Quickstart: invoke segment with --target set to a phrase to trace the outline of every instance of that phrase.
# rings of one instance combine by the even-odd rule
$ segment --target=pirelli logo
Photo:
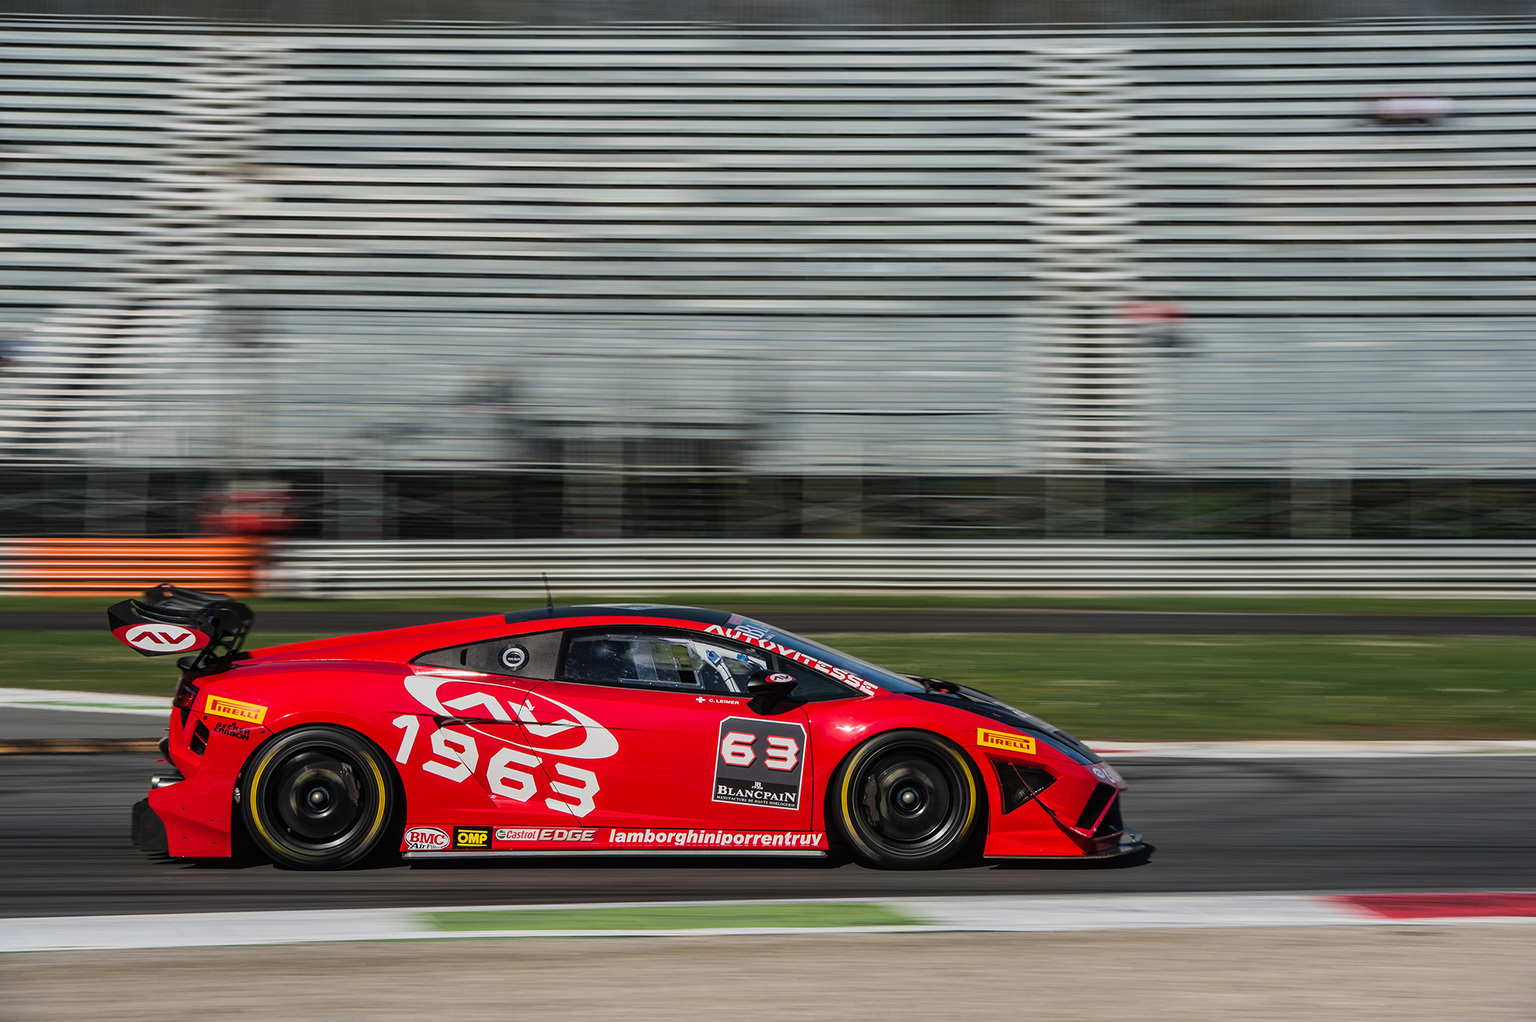
[[[981,728],[977,729],[976,745],[1014,752],[1033,755],[1036,751],[1035,739],[1027,736]]]
[[[262,724],[268,707],[216,696],[210,696],[205,707],[205,714],[230,718],[252,724]]]

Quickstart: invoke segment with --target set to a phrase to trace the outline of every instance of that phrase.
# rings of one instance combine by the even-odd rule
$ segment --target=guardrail
[[[693,592],[1105,594],[1115,592],[1156,593],[1299,594],[1536,598],[1536,542],[1319,542],[951,541],[797,540],[761,541],[565,540],[561,541],[283,542],[273,545],[261,586],[268,596],[309,597],[483,596],[543,598],[546,573],[557,600],[576,594],[618,597]]]
[[[254,570],[261,559],[258,541],[239,538],[185,538],[149,539],[124,537],[95,539],[51,538],[0,540],[0,595],[91,596],[131,595],[161,581],[173,581],[191,588],[245,595],[251,591]]]
[[[0,540],[0,595],[117,595],[135,592],[161,580],[230,593],[317,599],[471,596],[543,599],[545,575],[558,601],[571,595],[621,597],[692,593],[743,593],[1142,594],[1315,595],[1536,598],[1536,542],[1039,541],[715,540],[597,540],[381,542],[287,541],[268,545],[264,567],[253,567],[260,548],[241,539]]]

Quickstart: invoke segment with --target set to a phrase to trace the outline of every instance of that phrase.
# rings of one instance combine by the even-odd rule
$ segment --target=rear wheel
[[[831,821],[859,860],[873,867],[893,869],[932,868],[950,860],[966,846],[975,830],[982,800],[976,774],[963,750],[952,742],[930,732],[906,730],[881,734],[855,749],[834,773],[829,806]]]
[[[260,749],[245,771],[241,810],[248,833],[258,849],[279,864],[300,869],[339,869],[359,862],[376,849],[389,829],[396,799],[393,770],[382,752],[363,736],[337,727],[311,726],[284,732]]]

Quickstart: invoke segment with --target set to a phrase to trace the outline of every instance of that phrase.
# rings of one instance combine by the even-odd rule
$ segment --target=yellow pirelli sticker
[[[1034,739],[1027,736],[981,728],[977,729],[976,745],[1032,755],[1036,753],[1036,744]]]
[[[262,724],[268,707],[231,699],[209,695],[204,713],[211,715],[226,717],[252,724]]]

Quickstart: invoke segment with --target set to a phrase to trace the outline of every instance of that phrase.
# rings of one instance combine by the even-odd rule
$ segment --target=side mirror
[[[783,704],[791,701],[791,694],[798,684],[792,675],[780,672],[769,672],[764,670],[755,672],[747,678],[747,691],[753,698],[749,700],[748,707],[755,713],[761,715],[770,715]]]

